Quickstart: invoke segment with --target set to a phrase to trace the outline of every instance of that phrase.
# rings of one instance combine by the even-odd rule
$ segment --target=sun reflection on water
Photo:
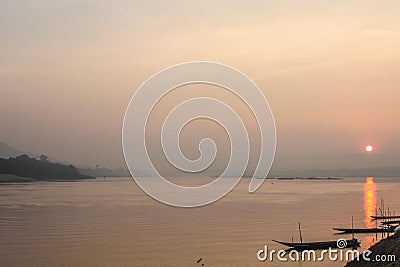
[[[371,216],[374,216],[376,212],[376,186],[372,177],[367,177],[366,182],[364,188],[364,209],[365,217],[364,221],[367,228],[374,228],[375,226],[375,221],[371,220]]]
[[[376,226],[376,221],[370,219],[372,215],[373,217],[376,213],[377,204],[376,199],[376,186],[372,177],[367,177],[364,187],[364,209],[365,217],[364,222],[366,227],[369,228],[375,228]],[[367,236],[364,240],[365,244],[369,247],[375,244],[377,240],[377,236]]]

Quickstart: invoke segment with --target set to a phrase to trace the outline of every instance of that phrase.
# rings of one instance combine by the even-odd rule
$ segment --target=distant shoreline
[[[33,182],[37,181],[37,180],[30,178],[22,177],[11,174],[0,174],[0,183],[20,183]]]
[[[52,162],[47,159],[47,156],[43,155],[38,159],[30,157],[26,155],[22,155],[14,158],[11,157],[7,159],[0,158],[0,171],[1,177],[0,182],[3,183],[22,182],[45,181],[73,180],[92,179],[95,177],[80,174],[78,169],[72,165],[68,165]]]
[[[0,174],[0,185],[3,184],[23,183],[42,182],[77,182],[90,179],[96,179],[94,178],[86,178],[69,180],[67,179],[38,179],[23,177],[18,176],[11,174]]]

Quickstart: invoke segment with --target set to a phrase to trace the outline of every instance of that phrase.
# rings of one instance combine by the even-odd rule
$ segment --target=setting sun
[[[365,147],[365,151],[368,152],[373,152],[375,149],[373,145],[366,145]]]

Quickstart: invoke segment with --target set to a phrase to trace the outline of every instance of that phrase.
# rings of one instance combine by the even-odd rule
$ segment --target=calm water
[[[386,207],[400,208],[398,191],[400,179],[388,178],[354,178],[337,181],[299,181],[267,180],[258,192],[249,196],[247,192],[248,180],[243,180],[230,195],[207,207],[190,209],[176,208],[160,204],[143,193],[130,178],[115,178],[76,182],[42,182],[23,184],[0,185],[0,266],[202,266],[286,266],[321,266],[321,263],[300,263],[258,262],[256,252],[266,244],[272,249],[282,249],[270,240],[275,239],[286,241],[298,240],[297,222],[301,221],[304,241],[337,240],[332,227],[351,227],[351,216],[354,216],[355,227],[374,227],[373,223],[367,218],[374,213],[376,203],[380,204],[380,196],[384,197]],[[375,243],[375,235],[356,235],[362,242],[362,249]],[[344,266],[343,262],[326,262],[323,266]],[[200,257],[204,259],[199,263],[195,263]],[[210,179],[203,178],[202,184]]]

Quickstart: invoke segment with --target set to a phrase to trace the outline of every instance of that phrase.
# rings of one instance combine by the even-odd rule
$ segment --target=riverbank
[[[23,177],[21,177],[11,174],[0,174],[0,183],[11,183],[28,182],[34,182],[35,180],[35,179]]]
[[[369,263],[361,258],[359,261],[355,260],[347,264],[346,267],[362,267],[366,266],[375,267],[400,267],[400,235],[397,234],[380,241],[369,249],[373,253],[368,257],[372,260]],[[394,255],[396,259],[394,263],[393,260],[384,262],[373,261],[372,259],[376,259],[377,254],[380,257],[384,256],[386,257],[390,255]]]

